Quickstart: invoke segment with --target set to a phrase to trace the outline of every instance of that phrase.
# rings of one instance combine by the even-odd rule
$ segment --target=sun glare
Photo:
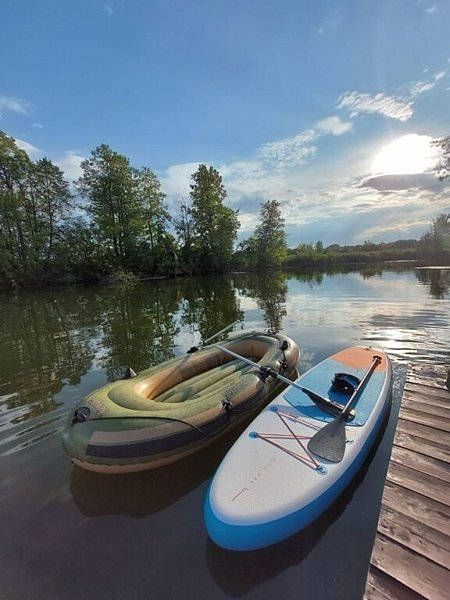
[[[439,155],[438,149],[431,145],[433,138],[426,135],[409,134],[399,138],[382,147],[375,157],[371,167],[373,173],[394,174],[414,174],[423,173],[433,169],[438,161]]]

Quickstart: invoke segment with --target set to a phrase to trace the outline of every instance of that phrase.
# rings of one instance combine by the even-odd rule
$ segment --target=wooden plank
[[[391,461],[409,468],[420,472],[426,475],[432,476],[445,482],[450,483],[450,468],[446,463],[431,457],[422,455],[401,447],[394,445],[391,455]]]
[[[402,545],[446,568],[450,563],[450,536],[426,525],[419,521],[392,508],[382,507],[378,524],[378,531]]]
[[[450,432],[450,420],[438,417],[434,415],[430,415],[424,412],[420,412],[415,410],[409,409],[402,410],[400,415],[402,419],[418,423],[421,423],[429,426],[443,431]]]
[[[406,388],[403,393],[402,406],[405,400],[414,400],[422,402],[431,404],[445,408],[450,408],[450,398],[446,397],[441,394],[434,394],[432,395],[427,393],[422,390],[415,392],[410,391]]]
[[[368,576],[367,581],[368,586],[364,597],[367,600],[423,600],[423,596],[413,591],[406,586],[379,570],[375,567],[371,566]]]
[[[429,427],[422,423],[415,423],[411,421],[404,420],[400,418],[397,424],[397,432],[414,435],[414,436],[438,443],[446,447],[450,447],[450,432],[446,432]]]
[[[382,534],[378,532],[373,549],[371,561],[377,568],[429,600],[447,600],[450,583],[450,579],[448,570],[420,555],[406,549],[401,545],[391,541]]]
[[[387,480],[402,486],[407,489],[410,489],[416,492],[443,504],[450,507],[450,498],[448,486],[442,481],[429,475],[414,470],[391,461],[387,476]]]
[[[423,455],[432,456],[450,465],[450,450],[447,445],[438,443],[433,440],[428,440],[397,430],[394,440],[394,445],[400,446]]]
[[[382,505],[396,510],[420,521],[426,525],[450,536],[450,507],[409,489],[406,489],[394,483],[387,481],[385,485],[382,502]]]
[[[423,598],[438,600],[450,597],[450,394],[445,384],[448,366],[416,364],[409,367],[406,377],[389,466],[384,489],[376,537],[366,584],[365,596],[366,600],[419,600]]]
[[[402,400],[402,406],[401,410],[409,408],[422,412],[430,414],[436,415],[443,418],[450,419],[450,403],[441,402],[441,406],[435,402],[427,400],[425,396],[410,397],[404,396]]]
[[[416,381],[414,382],[410,381],[407,379],[403,388],[403,392],[408,392],[414,394],[424,394],[431,397],[438,398],[445,398],[449,392],[448,388],[441,385],[426,385],[422,380],[420,383]]]
[[[449,366],[439,365],[427,365],[411,364],[406,374],[406,382],[413,382],[427,385],[431,387],[436,387],[445,388],[446,379]]]

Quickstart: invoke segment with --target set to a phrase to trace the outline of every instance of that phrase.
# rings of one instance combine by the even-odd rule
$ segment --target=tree
[[[76,186],[79,192],[88,199],[87,210],[97,228],[98,236],[100,241],[111,255],[115,264],[119,266],[126,266],[130,259],[135,253],[141,217],[136,196],[133,192],[133,171],[130,165],[128,158],[112,150],[108,145],[102,144],[91,153],[91,157],[80,164],[84,174],[77,182]]]
[[[433,219],[432,228],[432,232],[434,236],[446,236],[450,235],[450,213],[446,214],[442,212],[439,216]]]
[[[225,271],[230,263],[234,244],[240,224],[238,220],[238,212],[225,206],[226,192],[222,182],[222,178],[217,170],[201,163],[196,173],[191,176],[192,180],[190,196],[192,201],[191,213],[195,232],[195,244],[198,254],[198,265],[201,270]]]
[[[425,254],[433,254],[440,255],[446,253],[442,251],[450,251],[450,213],[442,213],[433,219],[430,231],[423,235],[420,242],[424,250]]]
[[[161,190],[160,182],[152,170],[146,167],[134,171],[134,192],[140,215],[142,231],[140,235],[148,246],[148,252],[150,259],[150,271],[154,273],[161,273],[169,270],[173,271],[176,258],[175,248],[176,244],[173,235],[168,232],[168,226],[172,219],[164,202],[166,196]]]
[[[64,178],[63,172],[48,159],[44,158],[32,165],[31,174],[31,182],[29,193],[32,219],[30,227],[33,235],[34,247],[34,254],[49,264],[55,259],[55,244],[65,218],[68,217],[72,204],[72,196],[69,189],[69,184]]]
[[[433,141],[433,145],[437,146],[441,151],[441,157],[435,169],[440,180],[443,180],[450,177],[450,136],[444,138],[438,139]]]
[[[180,206],[180,218],[175,221],[175,228],[177,233],[180,246],[180,250],[179,252],[182,263],[182,267],[186,273],[191,274],[194,268],[195,254],[194,224],[192,214],[192,209],[188,202],[182,199]]]
[[[259,268],[264,269],[280,266],[287,254],[287,248],[286,237],[284,227],[284,220],[281,215],[280,204],[277,200],[269,200],[261,205],[260,212],[260,224],[256,227],[254,236],[256,249],[256,263]]]
[[[55,259],[55,245],[71,206],[72,199],[69,188],[61,170],[46,158],[33,162],[24,151],[18,148],[14,139],[0,131],[0,274],[9,279],[42,279],[42,275],[49,276]]]

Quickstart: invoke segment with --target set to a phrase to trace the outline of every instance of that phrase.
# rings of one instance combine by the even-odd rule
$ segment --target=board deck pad
[[[332,380],[336,373],[343,372],[357,376],[360,380],[370,366],[372,354],[368,358],[362,355],[359,368],[355,359],[343,361],[346,357],[340,352],[339,360],[329,359],[319,364],[302,376],[301,381],[302,386],[324,397],[344,405],[349,401],[349,395],[332,390]],[[364,389],[364,393],[360,394],[353,407],[356,413],[353,421],[348,421],[347,426],[361,426],[366,422],[385,378],[386,367],[382,362],[372,375]],[[284,397],[287,402],[299,410],[306,416],[325,422],[333,421],[335,417],[326,413],[310,399],[307,394],[291,386],[284,392]]]

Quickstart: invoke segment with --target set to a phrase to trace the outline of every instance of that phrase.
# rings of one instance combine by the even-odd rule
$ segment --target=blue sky
[[[0,127],[34,158],[49,156],[73,180],[80,174],[79,162],[102,142],[129,157],[134,166],[148,166],[158,174],[172,214],[176,215],[181,200],[189,195],[190,176],[201,162],[216,167],[222,175],[228,193],[227,204],[240,210],[240,240],[253,233],[261,202],[271,199],[280,200],[290,246],[322,240],[325,245],[385,241],[421,236],[440,212],[450,212],[450,184],[437,181],[431,170],[438,158],[430,140],[450,134],[450,3],[446,0],[132,0],[63,0],[44,1],[3,0],[0,23],[2,58],[0,65]]]

